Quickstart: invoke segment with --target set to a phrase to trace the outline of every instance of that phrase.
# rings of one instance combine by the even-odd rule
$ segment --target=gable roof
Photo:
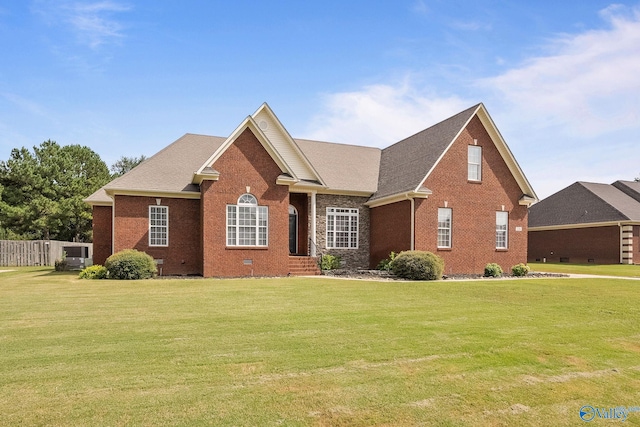
[[[277,182],[290,186],[291,191],[308,191],[367,196],[371,207],[393,202],[395,197],[409,194],[413,197],[427,197],[432,191],[421,186],[472,118],[478,115],[522,190],[526,204],[537,198],[521,169],[482,104],[475,105],[435,125],[384,149],[292,138],[268,105],[264,103],[253,115],[247,117],[227,138],[187,134],[121,177],[114,180],[84,200],[93,205],[111,205],[113,194],[149,195],[156,194],[199,199],[199,184],[206,179],[218,180],[219,172],[215,170],[215,162],[246,128],[252,132],[278,165],[283,173]]]
[[[423,181],[474,114],[479,105],[478,104],[412,136],[396,143],[384,149],[381,154],[380,169],[377,190],[371,199],[372,201],[394,195],[416,191]]]
[[[312,165],[300,150],[296,143],[267,104],[263,103],[261,107],[251,116],[247,117],[201,166],[197,170],[194,174],[193,180],[194,184],[200,184],[202,180],[213,176],[206,171],[214,168],[216,161],[237,138],[247,129],[251,131],[280,168],[282,172],[296,182],[303,180],[308,181],[316,181],[324,186],[321,178]],[[216,174],[213,179],[217,178]]]
[[[565,228],[569,226],[591,226],[630,221],[635,222],[640,220],[640,202],[619,189],[615,185],[584,182],[577,182],[534,205],[529,210],[529,228]]]
[[[613,183],[612,185],[632,198],[640,203],[640,181],[620,181],[620,180]]]
[[[477,116],[485,128],[519,186],[523,194],[521,204],[528,204],[537,200],[537,196],[509,148],[482,103],[479,103],[443,121],[383,150],[381,157],[379,178],[377,192],[372,196],[369,204],[373,205],[400,195],[410,193],[416,196],[431,194],[431,190],[421,186],[444,156],[473,117]]]
[[[199,187],[192,183],[193,172],[197,170],[211,153],[217,149],[224,142],[225,138],[192,134],[186,134],[125,174],[115,179],[87,198],[86,202],[95,205],[111,204],[112,200],[108,194],[160,194],[175,195],[179,197],[199,197],[200,193]]]

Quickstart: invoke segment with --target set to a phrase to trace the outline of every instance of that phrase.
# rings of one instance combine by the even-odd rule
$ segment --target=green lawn
[[[574,274],[586,274],[612,276],[629,277],[640,277],[640,265],[629,265],[615,264],[611,265],[593,264],[580,264],[558,263],[528,263],[532,270],[533,271],[561,273]]]
[[[0,425],[107,425],[111,426],[202,425],[244,426],[307,425],[323,426],[416,425],[560,426],[584,424],[578,412],[585,405],[603,408],[640,406],[640,282],[615,279],[539,279],[418,282],[378,282],[316,278],[217,280],[80,281],[73,275],[42,269],[22,269],[0,275]],[[640,413],[630,413],[624,425],[640,425]],[[593,425],[603,425],[614,421],[595,419]]]

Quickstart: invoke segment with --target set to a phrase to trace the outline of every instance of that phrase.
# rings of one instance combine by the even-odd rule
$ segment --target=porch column
[[[310,206],[311,214],[310,241],[311,239],[310,256],[317,257],[316,242],[316,192],[312,190],[311,195],[311,208]]]
[[[621,225],[620,228],[620,264],[633,264],[633,225]]]

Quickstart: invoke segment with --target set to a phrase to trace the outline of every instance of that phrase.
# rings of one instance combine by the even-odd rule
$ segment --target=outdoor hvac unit
[[[73,269],[83,269],[88,266],[92,264],[91,260],[89,257],[89,246],[66,246],[62,248],[66,254],[66,258],[65,258],[68,268]]]

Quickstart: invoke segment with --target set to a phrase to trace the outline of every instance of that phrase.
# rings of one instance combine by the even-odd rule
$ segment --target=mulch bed
[[[396,276],[390,272],[382,270],[361,270],[339,269],[333,270],[326,270],[321,273],[326,276],[355,279],[382,280],[394,280],[401,281],[406,280]],[[510,279],[556,277],[570,277],[566,274],[533,272],[530,272],[525,276],[514,276],[510,274],[504,274],[500,277],[485,277],[480,274],[470,274],[444,275],[442,280],[495,280],[508,278]]]

